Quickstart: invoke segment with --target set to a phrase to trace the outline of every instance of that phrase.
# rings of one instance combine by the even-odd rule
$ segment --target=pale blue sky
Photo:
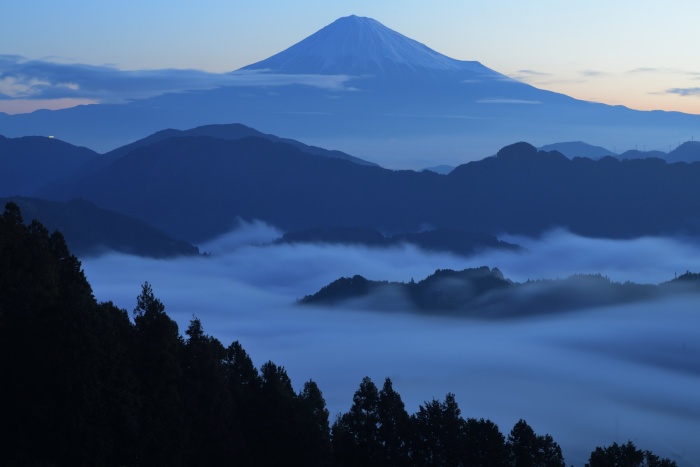
[[[676,110],[700,114],[700,62],[698,58],[700,3],[696,0],[655,1],[609,0],[570,1],[566,0],[451,0],[435,2],[408,0],[357,1],[329,0],[288,1],[158,0],[87,1],[83,0],[33,0],[3,4],[3,21],[0,30],[0,55],[19,55],[24,60],[47,60],[73,64],[110,65],[122,70],[188,68],[221,73],[261,60],[290,46],[338,18],[352,14],[372,17],[393,29],[455,59],[478,60],[490,68],[532,84],[583,99],[644,109]],[[6,77],[0,80],[0,92],[13,83]]]

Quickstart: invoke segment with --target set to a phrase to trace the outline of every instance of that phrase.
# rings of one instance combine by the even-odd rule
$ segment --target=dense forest
[[[565,466],[561,449],[550,435],[539,435],[521,419],[505,437],[491,420],[463,418],[453,393],[443,399],[427,401],[411,416],[388,378],[379,389],[368,377],[362,381],[349,410],[331,422],[320,388],[310,380],[297,393],[283,367],[269,361],[257,369],[238,341],[226,346],[205,332],[202,323],[194,315],[183,336],[148,283],[144,283],[132,315],[110,302],[97,303],[76,257],[70,253],[60,232],[50,232],[36,220],[26,225],[16,204],[8,203],[0,220],[0,359],[3,435],[0,439],[0,461],[1,465],[70,466],[318,465],[363,466],[419,465],[436,466]],[[630,442],[592,450],[589,466],[672,466],[676,463],[639,449]]]

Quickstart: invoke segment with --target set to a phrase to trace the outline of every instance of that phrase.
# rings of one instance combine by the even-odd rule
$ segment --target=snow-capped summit
[[[420,70],[453,71],[468,71],[484,74],[499,74],[475,61],[459,61],[441,54],[418,42],[390,29],[373,19],[354,15],[341,18],[287,49],[267,59],[242,68],[244,70],[266,70],[277,73],[302,74],[335,74],[358,75],[377,74],[397,71]]]

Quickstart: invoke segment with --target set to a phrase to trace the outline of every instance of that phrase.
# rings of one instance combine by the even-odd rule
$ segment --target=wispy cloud
[[[0,99],[0,113],[15,114],[27,113],[42,109],[51,110],[56,110],[74,107],[81,105],[97,104],[99,102],[93,99],[77,98],[60,98],[56,99]]]
[[[515,80],[538,86],[546,86],[559,84],[582,83],[589,81],[580,77],[572,78],[567,78],[544,72],[526,69],[516,71],[516,74],[511,75],[511,78]],[[578,75],[588,78],[601,75],[602,73],[592,70],[588,70],[580,73]]]
[[[682,96],[693,96],[700,97],[700,87],[696,87],[692,88],[675,88],[667,90],[666,93],[672,94],[676,94]]]
[[[291,84],[301,84],[333,90],[353,90],[344,84],[355,77],[341,75],[330,76],[312,75],[284,75],[254,72],[237,72],[224,74],[212,73],[192,69],[122,70],[107,65],[101,66],[59,62],[50,60],[29,60],[17,55],[0,55],[0,100],[16,100],[87,99],[93,101],[108,103],[117,103],[160,95],[165,93],[212,89],[221,86],[248,86],[252,85],[275,86]]]
[[[629,71],[626,73],[633,74],[645,74],[649,73],[664,74],[671,74],[696,76],[700,77],[700,72],[686,70],[674,68],[662,67],[640,67]]]
[[[283,74],[271,73],[255,70],[240,70],[219,76],[227,77],[226,85],[245,86],[277,86],[295,84],[307,85],[337,91],[357,91],[357,89],[346,85],[349,81],[364,78],[360,76],[344,75],[325,75],[303,74]]]
[[[476,103],[487,104],[541,104],[541,102],[536,100],[506,99],[508,98],[485,98],[476,100]]]
[[[382,115],[389,117],[412,118],[418,118],[441,119],[455,119],[478,120],[486,120],[493,119],[493,117],[471,116],[466,115],[434,114],[403,114],[390,113]]]
[[[553,76],[549,73],[541,72],[533,70],[525,69],[521,70],[518,70],[518,73],[526,75],[535,76]]]
[[[596,77],[605,76],[609,74],[607,73],[595,70],[585,70],[580,72],[581,75],[587,77]]]

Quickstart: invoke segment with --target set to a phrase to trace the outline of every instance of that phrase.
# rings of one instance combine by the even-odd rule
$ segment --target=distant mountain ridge
[[[658,158],[663,160],[667,160],[668,154],[662,151],[656,151],[658,150],[650,151],[641,151],[634,149],[636,150],[628,150],[617,156],[618,159],[635,159]]]
[[[437,165],[439,166],[434,166],[425,168],[420,171],[432,171],[432,172],[440,174],[445,175],[449,174],[455,168],[454,166],[444,165]]]
[[[284,142],[308,153],[322,156],[347,160],[362,165],[377,166],[375,164],[339,151],[326,149],[308,145],[292,139],[282,138],[269,134],[265,134],[254,129],[238,123],[230,124],[216,124],[206,125],[186,130],[167,129],[159,131],[147,137],[117,148],[83,166],[75,173],[74,180],[87,176],[107,167],[123,156],[134,150],[171,138],[198,136],[207,136],[227,140],[233,140],[250,137],[257,137],[277,142]]]
[[[253,138],[228,141],[202,136],[167,139],[132,151],[107,168],[84,179],[44,193],[56,201],[83,197],[102,207],[140,218],[177,238],[197,243],[230,231],[237,217],[247,220],[260,219],[288,232],[321,226],[362,227],[391,232],[417,232],[424,225],[497,234],[504,233],[538,235],[551,228],[564,228],[580,235],[613,238],[681,233],[700,235],[700,164],[669,164],[657,159],[619,161],[610,157],[595,161],[584,158],[569,159],[557,152],[540,152],[526,142],[504,147],[497,156],[459,166],[447,176],[430,172],[394,171],[306,153],[288,144]]]
[[[557,151],[563,154],[569,158],[578,157],[585,157],[596,160],[608,156],[617,157],[617,154],[605,148],[588,144],[580,141],[574,142],[565,142],[549,144],[538,148],[541,151],[549,152],[553,151]]]
[[[146,146],[170,138],[189,136],[207,136],[227,140],[234,140],[249,137],[260,137],[275,142],[282,142],[293,146],[307,153],[321,156],[348,160],[362,165],[377,166],[373,163],[336,150],[329,150],[315,146],[311,146],[295,140],[264,133],[239,123],[231,124],[214,124],[201,126],[186,130],[167,129],[155,133],[147,137],[109,152],[105,157],[109,157],[115,160],[136,148]]]
[[[621,160],[628,159],[635,159],[658,158],[666,161],[670,163],[681,162],[700,162],[700,142],[690,141],[682,143],[675,149],[668,153],[658,150],[642,151],[635,149],[626,151],[620,154],[617,154],[605,148],[594,146],[584,142],[579,141],[575,142],[568,142],[548,144],[539,148],[542,151],[558,151],[571,159],[575,157],[585,157],[596,160],[608,156],[614,157]]]
[[[74,182],[106,168],[120,158],[134,150],[166,139],[189,136],[209,136],[227,140],[256,137],[291,145],[307,153],[327,157],[347,160],[362,165],[377,166],[373,163],[341,152],[308,145],[298,141],[263,133],[241,124],[231,124],[208,125],[186,130],[166,129],[102,155],[83,147],[78,147],[54,138],[36,136],[16,138],[6,138],[0,134],[0,196],[33,196],[63,184]]]

